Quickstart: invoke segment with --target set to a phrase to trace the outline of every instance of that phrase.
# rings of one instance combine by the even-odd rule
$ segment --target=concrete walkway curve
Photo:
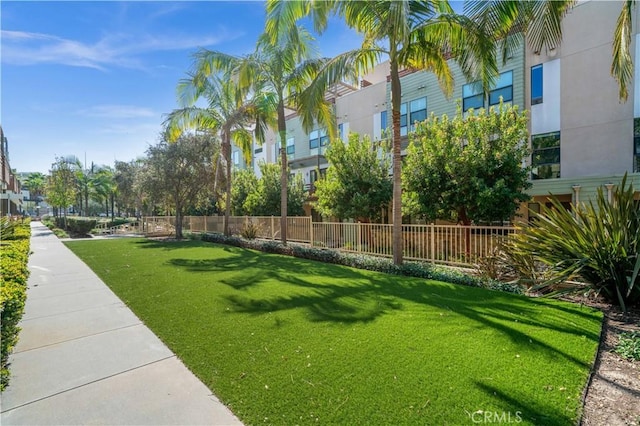
[[[242,425],[239,421],[116,296],[95,274],[40,222],[32,222],[31,250],[27,299],[19,342],[10,358],[11,383],[1,396],[0,425]]]

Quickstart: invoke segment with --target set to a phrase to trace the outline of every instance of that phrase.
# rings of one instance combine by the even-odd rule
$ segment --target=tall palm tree
[[[96,201],[105,203],[105,212],[109,213],[109,203],[111,203],[111,218],[113,222],[115,216],[114,209],[114,200],[117,189],[114,170],[109,166],[104,166],[100,167],[94,167],[94,172],[92,180],[93,193],[93,197]]]
[[[199,59],[196,64],[198,69],[180,82],[178,86],[179,103],[183,106],[167,115],[165,122],[169,140],[174,141],[188,128],[221,136],[223,156],[226,163],[226,193],[224,234],[230,236],[229,225],[231,202],[231,142],[241,149],[247,162],[250,161],[253,136],[260,144],[264,139],[264,135],[274,108],[274,103],[272,97],[260,90],[249,91],[240,86],[228,75],[203,71],[204,64]],[[237,63],[229,56],[228,68],[233,69]],[[206,108],[195,105],[200,100],[207,102]]]
[[[343,18],[347,25],[363,35],[363,42],[361,48],[341,54],[329,61],[306,91],[301,99],[303,103],[302,110],[306,110],[304,103],[313,103],[322,98],[328,87],[346,77],[352,78],[371,69],[383,58],[389,59],[390,68],[393,156],[393,244],[394,262],[401,265],[403,257],[401,187],[401,145],[400,122],[401,94],[400,71],[404,68],[426,70],[434,73],[445,93],[449,96],[453,88],[453,78],[448,59],[453,58],[459,65],[465,77],[471,80],[480,80],[487,90],[498,71],[495,59],[493,42],[478,24],[466,17],[454,14],[447,1],[381,1],[300,1],[268,0],[266,30],[273,37],[282,36],[301,17],[309,15],[313,18],[316,30],[321,31],[325,28],[330,14],[336,13]]]
[[[270,94],[276,107],[273,111],[277,130],[280,150],[281,172],[281,242],[287,244],[287,204],[288,170],[286,148],[286,110],[298,109],[297,97],[309,83],[325,61],[317,57],[313,37],[303,28],[293,24],[287,32],[273,38],[264,34],[260,36],[254,53],[241,58],[214,51],[202,50],[197,55],[199,65],[197,69],[199,74],[205,76],[217,70],[232,70],[239,85],[252,91],[260,90]],[[310,131],[314,123],[320,123],[333,130],[332,109],[324,99],[320,99],[313,103],[308,102],[306,111],[302,115],[304,128]]]
[[[39,172],[29,173],[25,182],[25,186],[29,189],[31,198],[36,200],[36,205],[38,204],[39,198],[43,196],[47,177],[43,173]]]
[[[525,37],[533,51],[540,52],[543,47],[554,48],[560,45],[562,38],[562,30],[561,21],[567,13],[577,2],[576,0],[530,0],[526,1],[508,0],[473,0],[465,2],[465,12],[486,26],[487,31],[494,33],[498,39],[502,40],[502,50],[505,58],[508,50]],[[636,0],[626,0],[621,2],[622,6],[613,35],[611,74],[619,84],[619,98],[623,101],[628,100],[628,89],[633,79],[633,61],[631,51],[633,12],[636,4]]]

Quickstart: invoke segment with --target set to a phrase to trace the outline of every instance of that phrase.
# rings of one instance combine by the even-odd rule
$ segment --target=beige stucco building
[[[528,220],[528,210],[537,210],[548,201],[549,193],[558,196],[567,206],[592,199],[598,188],[609,192],[627,172],[636,189],[640,190],[640,84],[631,84],[628,102],[620,102],[618,85],[611,75],[612,41],[616,20],[623,4],[619,1],[580,1],[563,20],[563,40],[561,46],[536,53],[524,45],[515,50],[499,70],[500,74],[490,93],[483,94],[472,82],[466,81],[456,65],[452,65],[456,85],[450,97],[444,95],[433,73],[404,71],[402,78],[402,134],[405,138],[415,120],[422,120],[430,115],[455,114],[457,108],[486,108],[498,103],[500,98],[530,112],[529,122],[531,155],[526,161],[531,168],[531,201],[522,205],[519,214],[520,220]],[[333,100],[341,138],[346,139],[349,132],[367,134],[375,140],[383,137],[383,130],[391,125],[389,70],[388,63],[383,63],[353,86],[344,85],[327,95]],[[287,121],[287,150],[292,173],[299,173],[308,187],[313,190],[313,183],[328,165],[323,155],[329,140],[321,127],[308,134],[303,131],[296,115],[291,113]],[[270,134],[264,146],[254,146],[253,168],[258,172],[259,161],[276,162],[278,149],[276,134]],[[635,63],[640,65],[640,35],[635,27],[632,42]],[[233,155],[237,166],[243,166],[240,153]],[[635,8],[634,23],[640,22],[640,8]],[[634,80],[640,80],[640,67],[636,67]]]

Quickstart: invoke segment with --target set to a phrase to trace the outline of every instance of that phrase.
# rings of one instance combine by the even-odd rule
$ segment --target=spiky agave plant
[[[562,207],[561,203],[554,197],[551,208],[543,207],[540,213],[535,215],[538,221],[533,225],[525,228],[512,240],[515,247],[520,253],[533,255],[550,268],[551,278],[534,286],[534,290],[555,290],[550,294],[558,294],[582,290],[586,287],[614,302],[618,302],[623,310],[627,311],[627,306],[640,301],[640,205],[634,198],[634,189],[631,183],[627,184],[627,174],[614,190],[611,203],[600,187],[597,192],[596,203],[591,202],[577,207],[571,212]]]

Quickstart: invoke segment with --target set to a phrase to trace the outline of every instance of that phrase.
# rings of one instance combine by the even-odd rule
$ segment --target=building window
[[[463,86],[463,113],[472,108],[475,109],[484,108],[484,94],[480,82],[473,82],[475,83],[470,83]]]
[[[325,146],[329,144],[329,137],[326,132],[326,130],[321,130],[319,131],[320,139],[320,146]]]
[[[318,148],[319,144],[319,132],[320,131],[316,130],[310,133],[309,138],[310,138],[309,145],[310,149]]]
[[[427,101],[426,97],[422,97],[414,100],[410,102],[409,106],[410,112],[410,117],[411,131],[415,130],[415,122],[421,122],[426,120],[427,114]]]
[[[312,184],[312,185],[317,181],[318,177],[318,173],[316,169],[312,169],[314,170],[310,170],[310,184]]]
[[[500,75],[494,86],[494,89],[489,92],[489,105],[496,105],[500,103],[500,98],[502,97],[504,103],[513,101],[513,71],[508,71],[501,74]]]
[[[543,102],[543,65],[537,65],[532,67],[531,68],[531,105],[539,104]]]
[[[532,180],[544,179],[560,178],[560,132],[553,132],[551,133],[542,134],[532,136]]]
[[[339,138],[344,141],[344,124],[342,123],[341,122],[338,126],[338,130]]]
[[[401,124],[400,130],[401,136],[406,136],[407,134],[407,103],[403,103],[401,104],[400,113],[400,126]]]
[[[234,151],[232,154],[232,163],[236,166],[238,166],[240,163],[240,152],[238,151]]]
[[[295,153],[295,149],[294,138],[288,138],[287,140],[287,144],[286,148],[287,154],[293,154]]]
[[[387,128],[387,111],[385,110],[380,112],[380,129],[384,132]]]

